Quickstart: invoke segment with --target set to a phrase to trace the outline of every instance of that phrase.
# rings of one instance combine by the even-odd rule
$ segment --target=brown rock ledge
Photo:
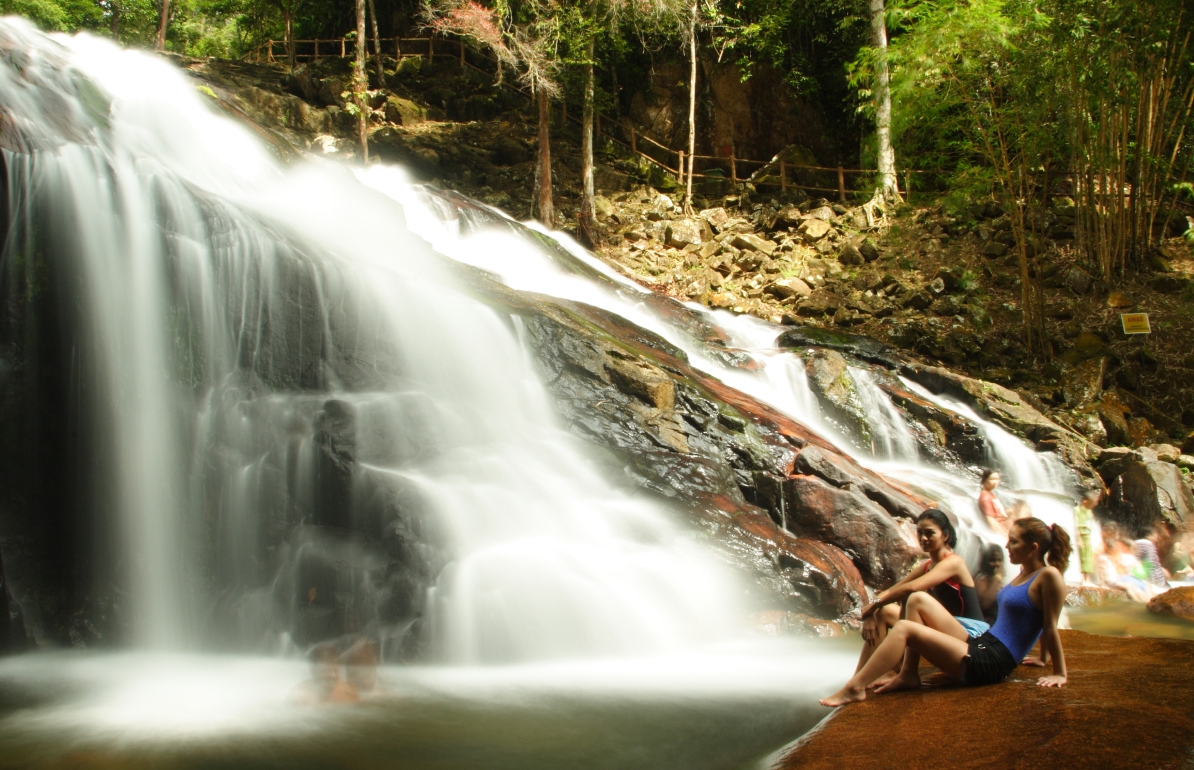
[[[785,752],[774,770],[904,768],[1046,769],[1073,768],[1175,769],[1194,767],[1194,641],[1096,636],[1076,631],[1061,631],[1069,670],[1069,683],[1059,691],[1034,685],[1042,669],[1021,666],[1003,684],[969,689],[948,683],[940,675],[926,679],[931,684],[920,691],[877,696],[842,708]]]

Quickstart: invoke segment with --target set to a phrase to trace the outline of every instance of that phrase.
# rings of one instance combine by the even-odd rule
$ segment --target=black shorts
[[[969,651],[962,682],[968,686],[977,686],[998,683],[1004,680],[1020,664],[1005,646],[988,631],[978,637],[970,639],[968,643]]]

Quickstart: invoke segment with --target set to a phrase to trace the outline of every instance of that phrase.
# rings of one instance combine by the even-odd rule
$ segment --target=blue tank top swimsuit
[[[999,614],[995,626],[976,638],[971,638],[968,647],[968,660],[962,678],[964,684],[972,686],[992,684],[1002,681],[1016,668],[1040,635],[1043,627],[1043,611],[1035,606],[1029,597],[1029,590],[1037,573],[1033,573],[1022,584],[1005,586],[998,595]]]
[[[1029,590],[1039,571],[1039,569],[1021,584],[1005,586],[997,596],[999,611],[995,625],[991,628],[990,633],[1004,645],[1017,661],[1022,660],[1038,639],[1043,629],[1043,611],[1032,602],[1029,596]]]

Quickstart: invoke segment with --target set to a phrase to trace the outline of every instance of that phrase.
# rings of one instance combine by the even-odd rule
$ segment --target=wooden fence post
[[[434,36],[433,34],[428,37],[428,64],[432,64],[434,57]]]
[[[274,42],[271,38],[267,44],[267,59],[270,63],[274,63],[273,48]]]
[[[844,176],[844,168],[840,165],[837,170],[839,196],[840,202],[844,204],[846,201],[846,196]]]
[[[684,184],[685,152],[683,150],[678,150],[678,172],[680,185]]]
[[[786,165],[785,161],[781,159],[780,162],[781,191],[786,192],[787,188],[787,182]]]
[[[345,38],[343,36],[340,40],[340,58],[346,58]]]
[[[319,40],[317,37],[314,41],[314,48],[313,61],[318,61],[319,57]]]
[[[731,179],[732,183],[736,184],[737,180],[738,181],[736,169],[736,157],[731,153],[730,159]]]
[[[911,193],[910,176],[910,172],[906,168],[905,173],[905,190],[906,202],[911,206]]]
[[[638,154],[637,148],[636,131],[632,125],[629,129],[630,138],[630,142],[632,153]]]
[[[401,38],[397,36],[395,38],[395,55],[397,60],[401,61],[402,57],[401,42]]]

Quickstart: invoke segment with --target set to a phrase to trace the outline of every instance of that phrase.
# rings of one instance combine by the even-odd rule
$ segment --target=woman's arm
[[[1067,669],[1057,624],[1066,595],[1066,588],[1064,580],[1059,571],[1052,567],[1047,567],[1039,579],[1041,586],[1040,598],[1043,617],[1043,625],[1041,638],[1042,660],[1047,662],[1051,657],[1053,664],[1053,675],[1038,678],[1038,685],[1048,687],[1060,687],[1067,682]]]
[[[913,570],[909,577],[877,595],[873,606],[877,607],[887,603],[904,600],[913,593],[920,591],[927,591],[953,577],[960,577],[961,573],[965,566],[963,560],[957,554],[950,554],[935,565],[927,569],[922,568],[920,576],[916,576],[917,570]],[[927,567],[928,562],[923,566]]]
[[[895,584],[876,595],[874,600],[863,609],[861,616],[863,620],[869,617],[878,609],[886,604],[899,600],[900,593],[905,585],[925,574],[927,568],[930,562],[923,561],[912,568],[907,575]]]

